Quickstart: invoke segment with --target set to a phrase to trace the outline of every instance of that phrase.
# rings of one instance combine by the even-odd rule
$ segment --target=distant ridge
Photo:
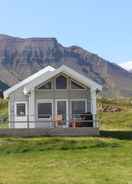
[[[8,35],[0,34],[0,80],[5,84],[11,86],[19,81],[24,79],[28,76],[46,66],[49,65],[57,67],[63,64],[67,65],[89,77],[99,83],[103,85],[103,95],[108,96],[132,96],[132,74],[119,66],[104,59],[95,54],[88,51],[80,47],[76,46],[65,47],[58,43],[57,38],[23,38],[13,37]],[[4,89],[0,85],[0,89]]]

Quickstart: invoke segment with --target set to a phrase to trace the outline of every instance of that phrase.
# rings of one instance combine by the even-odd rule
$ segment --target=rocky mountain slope
[[[51,65],[57,67],[63,64],[65,64],[73,68],[103,85],[103,94],[110,96],[132,96],[132,74],[113,63],[111,63],[95,54],[89,52],[77,46],[65,47],[60,44],[55,38],[28,38],[26,39],[13,37],[5,35],[0,35],[0,81],[1,81],[10,86],[11,86],[35,72],[39,70],[47,65]]]
[[[2,91],[3,94],[3,91],[9,88],[9,86],[8,85],[1,81],[0,82],[0,95]]]

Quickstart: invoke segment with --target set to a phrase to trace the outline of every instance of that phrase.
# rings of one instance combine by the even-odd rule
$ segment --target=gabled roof
[[[87,86],[91,88],[97,90],[95,89],[102,90],[102,86],[94,81],[81,74],[76,71],[65,65],[63,65],[56,69],[50,66],[48,66],[43,69],[32,75],[26,79],[20,82],[14,86],[10,88],[4,92],[4,97],[6,98],[14,91],[21,87],[23,87],[23,91],[25,95],[26,94],[40,84],[46,81],[60,73],[63,73],[78,81]]]
[[[23,86],[24,86],[29,83],[35,79],[39,77],[43,74],[48,73],[46,72],[51,72],[55,70],[56,69],[50,66],[48,66],[44,68],[30,76],[24,80],[23,80],[20,82],[16,84],[10,88],[5,91],[4,92],[4,98],[7,98],[9,95],[10,94],[19,88]]]

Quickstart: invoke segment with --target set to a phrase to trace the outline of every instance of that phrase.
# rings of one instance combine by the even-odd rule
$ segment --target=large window
[[[65,76],[61,75],[57,77],[56,80],[56,89],[66,89],[67,87],[67,78]]]
[[[85,111],[86,113],[86,101],[84,100],[75,100],[71,101],[71,106],[72,116],[75,117],[80,117],[80,114],[84,113]]]
[[[51,81],[50,81],[45,84],[40,86],[38,89],[51,89],[52,87]]]
[[[26,116],[26,104],[24,103],[16,103],[16,114],[19,118],[20,117]]]
[[[52,116],[52,103],[50,102],[39,102],[38,105],[38,119],[50,119]]]
[[[76,82],[72,80],[71,81],[71,88],[74,89],[85,89],[85,88]]]

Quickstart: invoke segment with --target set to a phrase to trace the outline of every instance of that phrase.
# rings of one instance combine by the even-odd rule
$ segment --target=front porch
[[[87,127],[98,128],[99,124],[96,115],[96,101],[95,97],[94,100],[90,101],[89,98],[71,99],[37,99],[30,101],[30,96],[32,96],[32,92],[29,97],[29,103],[20,102],[17,102],[15,105],[16,108],[15,113],[18,116],[14,115],[13,116],[9,122],[9,127],[12,128],[76,128]],[[34,101],[37,102],[33,104]]]
[[[68,121],[62,117],[64,116],[60,114],[58,115],[53,116],[53,119],[46,120],[46,119],[36,121],[32,121],[28,120],[31,119],[28,115],[27,120],[28,121],[11,121],[9,122],[10,128],[63,128],[61,129],[68,128],[72,128],[76,129],[77,128],[89,128],[87,127],[94,128],[99,128],[99,121],[96,116],[97,115],[93,115],[90,113],[86,113],[86,112],[84,113],[75,115]],[[49,115],[50,114],[45,115],[48,117]]]

